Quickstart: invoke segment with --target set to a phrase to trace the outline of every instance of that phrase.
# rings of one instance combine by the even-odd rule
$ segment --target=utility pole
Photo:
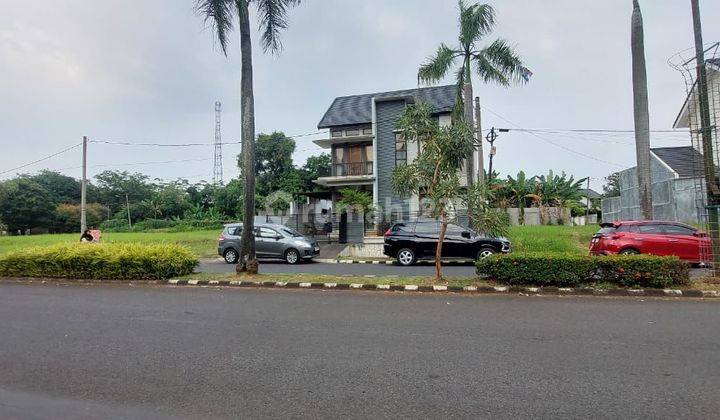
[[[590,177],[587,177],[587,182],[586,195],[587,193],[586,200],[586,214],[585,225],[589,225],[589,215],[591,202],[590,195]]]
[[[700,122],[699,132],[701,137],[703,152],[703,162],[707,197],[708,225],[710,236],[712,241],[713,263],[713,269],[716,276],[720,274],[720,233],[718,229],[718,208],[720,193],[715,176],[714,153],[712,139],[712,125],[710,117],[707,78],[702,35],[699,0],[691,0],[696,59],[696,63],[698,99]]]
[[[213,185],[222,185],[223,183],[222,151],[221,128],[221,117],[222,107],[221,102],[217,101],[215,103],[215,127],[214,150],[214,158],[213,181]]]
[[[484,163],[483,148],[483,140],[481,118],[481,111],[479,97],[475,97],[475,115],[477,135],[476,136],[477,140],[478,154],[478,166],[477,170],[478,176],[478,183],[483,184],[485,181]]]
[[[498,136],[493,126],[488,134],[487,133],[486,139],[490,144],[489,159],[489,163],[488,176],[491,177],[493,176],[493,158],[496,153],[496,149],[494,145],[494,141],[496,140]]]
[[[87,174],[87,146],[88,140],[85,135],[83,138],[82,170],[81,193],[81,233],[85,232],[87,228],[86,213],[86,196]]]
[[[127,213],[129,228],[132,229],[131,217],[129,203],[128,193],[125,193],[126,201]]]

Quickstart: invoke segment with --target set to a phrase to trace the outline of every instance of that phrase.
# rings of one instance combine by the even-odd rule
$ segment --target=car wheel
[[[300,260],[300,256],[298,251],[294,249],[288,249],[285,253],[285,261],[290,264],[297,264]]]
[[[495,250],[493,248],[487,247],[483,247],[478,251],[476,260],[481,260],[491,256],[495,254]]]
[[[229,248],[224,252],[223,256],[226,263],[231,264],[236,264],[238,260],[239,256],[237,251],[233,248]]]
[[[637,250],[632,248],[628,248],[623,250],[618,254],[623,255],[636,255],[641,253]]]
[[[407,266],[414,264],[415,260],[415,255],[414,251],[408,248],[404,248],[399,250],[397,254],[397,260],[400,265]]]

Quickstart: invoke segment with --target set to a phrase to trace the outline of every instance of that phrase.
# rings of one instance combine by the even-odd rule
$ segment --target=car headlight
[[[306,247],[308,248],[312,246],[310,243],[304,241],[296,240],[295,242],[294,240],[294,245],[298,246],[299,247]]]

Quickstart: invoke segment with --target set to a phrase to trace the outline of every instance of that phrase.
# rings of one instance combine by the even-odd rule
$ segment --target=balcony
[[[371,185],[375,179],[373,172],[373,161],[338,163],[332,165],[332,176],[318,178],[315,183],[328,187],[338,186],[337,187],[356,185]]]
[[[332,170],[332,175],[337,177],[342,176],[356,176],[373,175],[373,161],[367,161],[365,162],[361,162],[339,163],[333,165]]]

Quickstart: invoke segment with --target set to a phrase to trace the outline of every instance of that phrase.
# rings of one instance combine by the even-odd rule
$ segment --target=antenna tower
[[[214,151],[214,161],[213,180],[213,184],[218,185],[223,185],[222,153],[221,126],[221,118],[222,106],[220,101],[215,101],[215,128]]]

